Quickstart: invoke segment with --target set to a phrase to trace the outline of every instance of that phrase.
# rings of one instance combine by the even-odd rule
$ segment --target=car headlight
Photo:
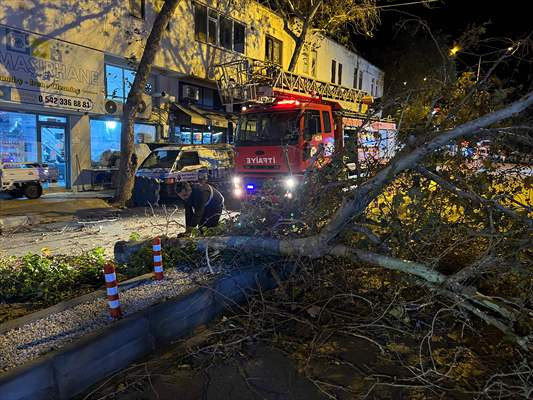
[[[241,188],[235,188],[233,192],[233,195],[238,198],[242,196],[243,192]]]
[[[289,177],[285,179],[284,183],[286,187],[286,188],[291,189],[295,187],[296,183],[296,182],[295,178],[291,177]]]
[[[232,181],[233,185],[236,187],[240,185],[242,181],[241,177],[237,176],[233,176]]]

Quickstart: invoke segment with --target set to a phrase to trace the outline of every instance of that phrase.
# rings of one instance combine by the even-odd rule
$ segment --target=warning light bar
[[[281,105],[300,105],[300,101],[297,100],[285,99],[277,102],[276,104]]]

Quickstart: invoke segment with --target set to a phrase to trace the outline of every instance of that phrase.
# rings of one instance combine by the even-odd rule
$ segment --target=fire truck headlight
[[[242,192],[243,193],[241,188],[235,188],[233,192],[233,195],[238,198],[240,198],[242,196]]]
[[[289,177],[285,179],[284,183],[286,187],[286,188],[290,189],[294,188],[296,184],[296,180],[292,177]]]
[[[242,181],[241,177],[237,176],[233,176],[232,181],[232,182],[234,186],[234,187],[238,187],[241,183]]]

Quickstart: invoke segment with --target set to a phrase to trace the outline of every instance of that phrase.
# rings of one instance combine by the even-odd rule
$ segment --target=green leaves
[[[102,285],[103,281],[102,269],[106,260],[104,250],[100,248],[96,248],[80,256],[65,256],[59,255],[55,256],[35,254],[29,254],[23,257],[9,257],[0,259],[0,275],[2,279],[0,283],[0,301],[9,303],[18,302],[37,302],[46,305],[55,303],[75,295],[83,288],[90,287],[94,288]]]

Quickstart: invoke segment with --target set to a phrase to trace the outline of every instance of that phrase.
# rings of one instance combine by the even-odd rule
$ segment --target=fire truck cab
[[[343,148],[345,137],[356,142],[356,156],[359,160],[359,131],[366,131],[368,137],[363,145],[363,155],[370,154],[375,160],[383,149],[379,139],[383,132],[396,128],[392,122],[368,118],[365,113],[373,98],[359,89],[345,87],[284,71],[279,65],[253,59],[241,59],[215,66],[213,71],[223,103],[228,105],[243,104],[242,111],[235,137],[235,175],[232,179],[234,198],[245,198],[273,188],[277,196],[283,193],[290,199],[311,164],[325,165],[336,150]],[[267,188],[266,182],[272,182]]]
[[[244,107],[238,125],[235,138],[236,157],[233,196],[238,197],[255,194],[262,188],[266,179],[273,179],[281,184],[286,196],[290,196],[312,161],[314,155],[319,151],[324,158],[330,157],[334,150],[335,137],[332,110],[329,105],[318,103],[302,97],[280,97],[273,104]]]

